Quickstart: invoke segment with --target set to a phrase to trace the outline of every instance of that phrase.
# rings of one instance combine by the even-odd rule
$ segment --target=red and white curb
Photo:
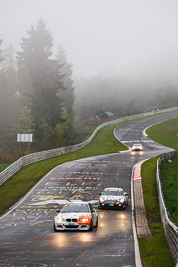
[[[135,259],[136,267],[142,267],[141,255],[139,246],[137,233],[135,221],[134,208],[134,183],[132,182],[140,181],[142,180],[141,173],[141,166],[147,159],[146,159],[139,162],[134,165],[132,173],[131,190],[131,197],[132,213],[132,217],[133,235],[134,239],[135,255]]]
[[[133,181],[137,181],[142,180],[141,173],[141,167],[143,163],[147,160],[149,159],[144,159],[146,160],[143,160],[136,164],[134,170]]]

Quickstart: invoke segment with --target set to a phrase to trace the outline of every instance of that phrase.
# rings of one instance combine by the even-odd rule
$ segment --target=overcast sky
[[[144,75],[161,75],[164,77],[173,78],[178,77],[178,0],[71,0],[0,0],[0,35],[3,40],[3,47],[12,44],[17,51],[21,50],[19,44],[22,37],[27,37],[27,30],[41,18],[45,20],[48,28],[52,31],[54,39],[55,48],[61,44],[65,51],[69,63],[73,64],[73,75],[78,76],[113,75],[128,76],[132,75],[138,78]]]

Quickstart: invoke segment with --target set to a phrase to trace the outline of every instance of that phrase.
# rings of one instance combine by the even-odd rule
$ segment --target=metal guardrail
[[[163,223],[165,234],[168,244],[170,248],[171,253],[176,264],[177,267],[178,265],[178,227],[173,223],[171,221],[168,216],[167,210],[166,208],[162,190],[161,183],[161,179],[159,175],[160,171],[161,162],[164,160],[168,161],[169,160],[173,160],[174,157],[178,155],[178,151],[174,151],[158,159],[157,164],[157,184],[159,199],[160,211],[161,219]]]
[[[165,112],[173,111],[174,110],[178,110],[178,107],[173,107],[175,108],[172,108],[161,110],[154,112],[149,112],[135,115],[126,117],[103,123],[97,127],[89,138],[85,141],[81,143],[76,145],[59,148],[40,152],[30,154],[23,157],[22,157],[15,162],[9,166],[3,171],[0,174],[0,186],[24,166],[40,161],[48,159],[62,155],[71,152],[75,151],[87,145],[94,137],[99,130],[104,127],[112,124],[119,123],[125,121],[143,117],[148,116],[153,114],[157,114]]]

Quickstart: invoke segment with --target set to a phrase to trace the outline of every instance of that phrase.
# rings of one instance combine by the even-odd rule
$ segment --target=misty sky
[[[61,44],[65,51],[69,63],[73,64],[73,75],[89,77],[91,76],[106,75],[132,76],[138,78],[142,76],[154,76],[158,75],[169,78],[175,78],[178,80],[178,0],[72,0],[0,0],[0,35],[3,40],[3,48],[11,43],[20,52],[20,42],[22,37],[27,37],[27,30],[41,18],[45,20],[48,28],[52,31],[54,39],[55,48]]]

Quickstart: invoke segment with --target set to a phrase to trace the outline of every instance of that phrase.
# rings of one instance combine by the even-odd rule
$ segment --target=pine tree
[[[63,113],[61,117],[63,120],[64,124],[60,126],[63,130],[63,135],[65,136],[66,144],[71,144],[73,139],[74,139],[74,135],[73,122],[75,114],[74,113],[74,107],[73,109],[75,99],[73,82],[72,77],[72,65],[68,63],[66,57],[65,52],[62,47],[63,46],[59,46],[57,54],[57,60],[61,67],[60,71],[63,76],[62,80],[65,88],[65,90],[59,91],[58,94],[62,100],[63,109]],[[60,129],[58,125],[57,129]]]
[[[57,96],[58,91],[63,90],[63,84],[61,80],[60,70],[60,66],[56,60],[52,59],[52,55],[53,39],[52,34],[50,30],[46,29],[46,24],[41,18],[37,23],[36,27],[32,26],[28,32],[29,38],[22,38],[21,48],[22,46],[22,52],[18,52],[18,60],[19,64],[24,64],[27,68],[29,72],[32,83],[33,88],[32,105],[32,115],[35,126],[35,137],[38,143],[42,144],[47,141],[46,134],[46,130],[48,127],[54,130],[56,125],[60,122],[61,111],[62,105],[61,100],[59,96]],[[51,134],[48,139],[51,139]]]
[[[14,126],[16,112],[15,107],[16,84],[16,71],[12,67],[8,67],[0,76],[0,112],[1,116],[0,117],[0,123],[1,127],[0,128],[0,132],[1,142],[6,145],[9,146],[13,143],[14,144],[16,139],[15,138],[13,134],[13,124]]]
[[[0,115],[1,113],[0,120],[0,141],[1,145],[10,145],[12,140],[12,133],[11,129],[15,119],[15,105],[14,107],[15,102],[14,100],[15,96],[16,76],[16,72],[14,68],[9,64],[9,62],[8,58],[6,59],[5,53],[1,48],[0,51]],[[3,41],[1,38],[0,41],[0,45],[1,47]],[[5,58],[6,60],[6,68],[5,65]]]
[[[10,43],[9,47],[8,45],[4,52],[5,57],[3,62],[2,65],[4,70],[5,70],[10,67],[14,69],[16,68],[15,54],[15,50],[13,46]]]
[[[74,89],[72,77],[72,64],[69,64],[66,59],[65,51],[63,50],[62,46],[59,46],[57,54],[57,60],[61,66],[60,71],[63,76],[63,80],[62,78],[63,84],[66,90],[60,91],[58,93],[61,98],[63,102],[63,106],[66,108],[69,118],[73,120],[74,114],[74,112],[73,107],[75,98],[74,93]]]
[[[2,62],[5,58],[4,53],[2,49],[0,49],[0,67]],[[2,45],[3,39],[2,40],[0,36],[0,47]]]
[[[17,122],[16,120],[17,129],[18,133],[32,133],[34,124],[33,125],[33,120],[31,112],[32,106],[32,97],[34,89],[33,90],[32,82],[29,75],[28,70],[25,65],[20,65],[18,66],[17,77],[17,83],[16,100],[17,108],[16,106],[17,114]]]

